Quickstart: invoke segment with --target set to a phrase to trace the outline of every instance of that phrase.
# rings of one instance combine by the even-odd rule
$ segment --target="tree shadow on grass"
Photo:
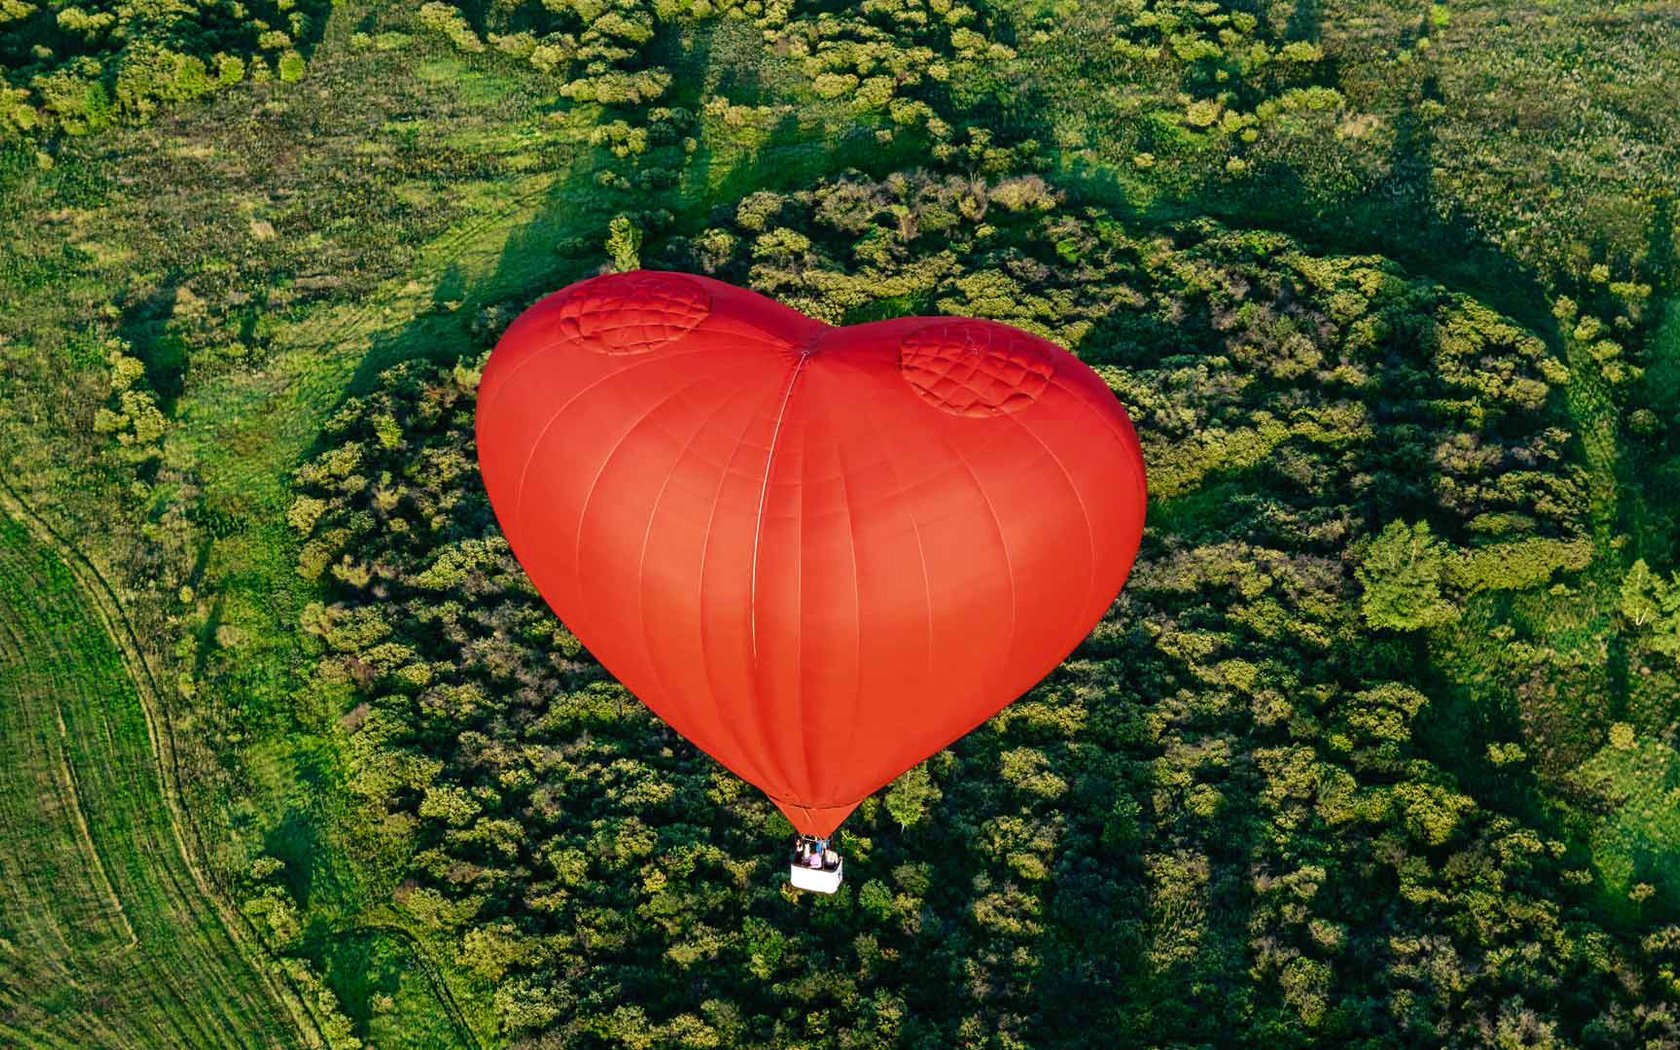
[[[156,396],[159,407],[166,416],[172,416],[184,388],[190,353],[185,341],[169,330],[182,278],[177,272],[154,288],[122,304],[122,315],[115,332],[145,366],[143,382]]]
[[[281,878],[289,893],[303,911],[308,909],[320,867],[315,860],[321,844],[321,834],[315,817],[310,813],[290,807],[278,822],[264,835],[264,853],[283,862],[285,866]],[[309,769],[319,764],[305,760],[304,779],[319,780],[318,776],[310,777]]]

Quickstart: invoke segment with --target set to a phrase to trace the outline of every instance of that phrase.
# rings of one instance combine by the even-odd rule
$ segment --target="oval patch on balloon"
[[[702,323],[710,311],[710,298],[697,282],[678,274],[649,273],[625,275],[622,279],[608,282],[591,282],[576,287],[560,304],[557,319],[559,330],[586,348],[609,354],[641,354],[676,340]]]
[[[1053,359],[1040,342],[1013,328],[969,320],[957,320],[932,324],[909,335],[900,345],[900,370],[910,385],[936,406],[959,415],[983,416],[1015,411],[1034,401],[1045,388],[1054,372]]]

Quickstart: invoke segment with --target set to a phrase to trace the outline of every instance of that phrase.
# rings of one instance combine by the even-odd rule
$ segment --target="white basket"
[[[810,868],[797,865],[790,865],[790,882],[795,888],[826,894],[833,894],[839,889],[842,880],[843,860],[831,871]]]

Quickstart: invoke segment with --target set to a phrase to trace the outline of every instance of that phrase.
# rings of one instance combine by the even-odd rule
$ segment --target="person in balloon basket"
[[[801,836],[796,846],[796,862],[799,866],[817,870],[832,871],[836,870],[840,862],[839,854],[831,847],[828,839],[805,836]]]

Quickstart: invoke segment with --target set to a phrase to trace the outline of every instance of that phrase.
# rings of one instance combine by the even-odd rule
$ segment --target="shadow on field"
[[[670,142],[633,161],[617,159],[606,148],[581,146],[529,220],[510,232],[489,265],[450,259],[427,292],[431,308],[410,323],[375,337],[328,417],[343,408],[347,400],[375,389],[382,372],[405,361],[422,360],[445,364],[474,359],[493,345],[505,323],[542,296],[600,271],[606,262],[604,247],[609,222],[625,213],[647,234],[641,257],[649,267],[672,262],[667,250],[674,239],[698,233],[747,194],[762,189],[791,189],[844,166],[855,165],[883,174],[907,162],[919,148],[910,141],[884,150],[871,135],[852,134],[813,141],[810,129],[791,116],[780,122],[755,149],[700,136],[692,151]],[[376,998],[401,994],[400,966],[391,953],[413,952],[417,966],[428,969],[436,992],[461,1025],[461,1039],[470,1036],[441,976],[430,972],[432,947],[392,924],[382,935],[334,904],[353,904],[354,890],[334,883],[339,877],[324,845],[322,823],[332,815],[295,808],[269,833],[266,852],[285,862],[292,895],[306,908],[314,900],[318,914],[344,913],[343,926],[323,920],[308,933],[306,948],[363,1037],[376,1028]],[[341,774],[316,756],[296,756],[300,779]],[[328,449],[319,436],[303,460],[308,461]],[[624,185],[602,186],[603,172],[615,172]],[[683,60],[704,66],[704,50]]]
[[[160,410],[171,416],[183,391],[190,350],[179,337],[169,331],[183,278],[178,272],[173,274],[157,287],[122,304],[122,315],[116,331],[118,337],[129,345],[130,350],[145,366],[143,381],[156,395]]]

